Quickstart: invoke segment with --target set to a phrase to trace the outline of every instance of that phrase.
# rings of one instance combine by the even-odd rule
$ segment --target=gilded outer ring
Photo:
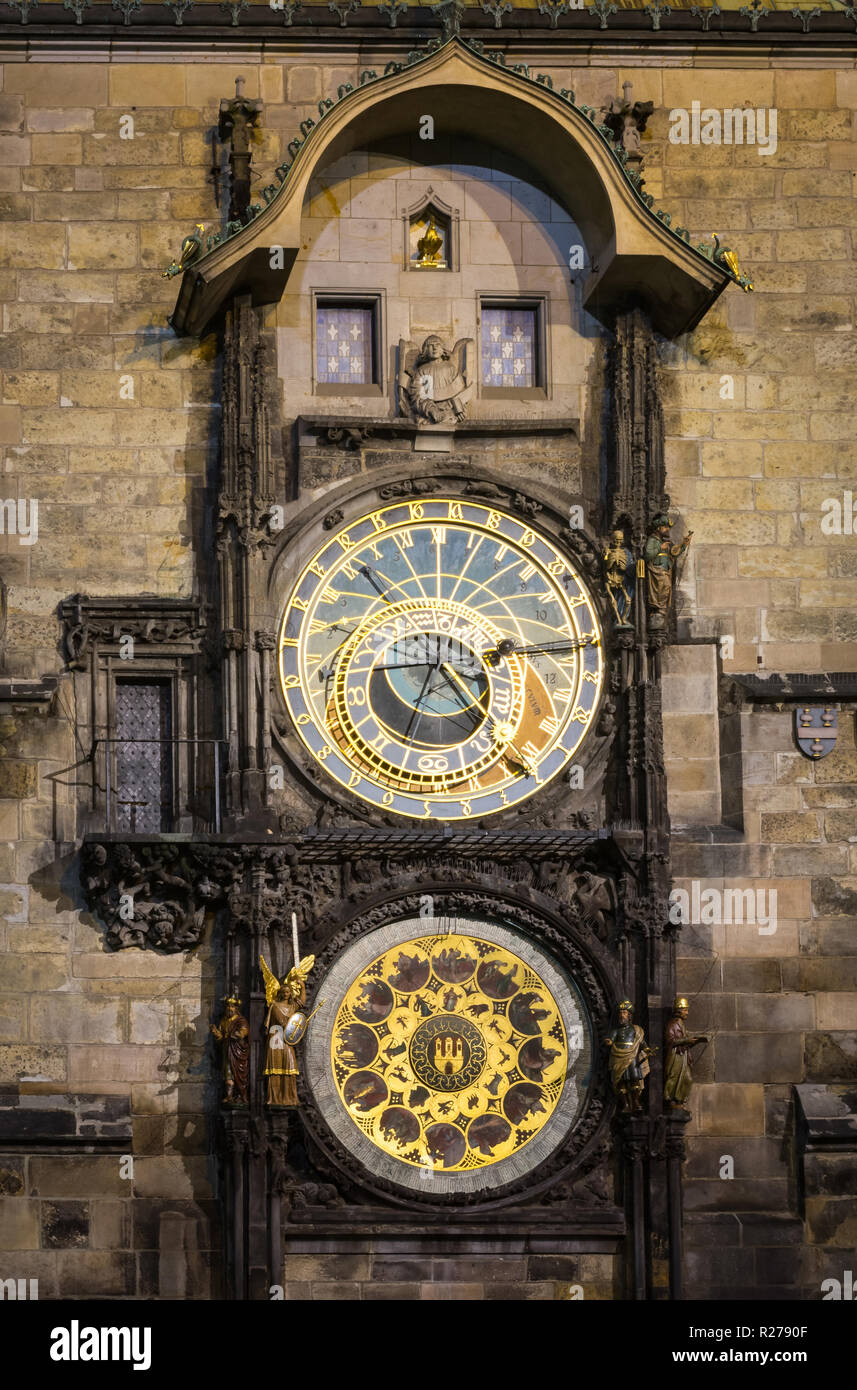
[[[426,1167],[406,1161],[383,1149],[355,1123],[344,1104],[334,1075],[331,1053],[340,1009],[345,996],[367,967],[393,948],[408,946],[427,937],[427,919],[416,916],[391,921],[353,942],[335,961],[320,987],[333,1005],[317,1017],[322,1026],[308,1030],[305,1049],[306,1077],[322,1117],[345,1148],[370,1173],[427,1197],[470,1193],[492,1187],[503,1188],[539,1166],[567,1136],[581,1113],[590,1083],[594,1051],[593,1032],[579,989],[532,940],[495,918],[481,915],[440,920],[452,931],[494,943],[517,958],[541,980],[555,1004],[567,1040],[575,1039],[556,1104],[537,1134],[516,1151],[496,1162],[469,1170],[426,1172]]]

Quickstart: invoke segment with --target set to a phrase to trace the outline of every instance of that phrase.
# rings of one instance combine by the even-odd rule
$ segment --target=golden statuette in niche
[[[544,1128],[560,1099],[568,1068],[568,1040],[555,999],[532,967],[507,948],[477,936],[452,933],[400,941],[365,967],[348,988],[336,1018],[331,1039],[331,1063],[339,1098],[354,1123],[377,1148],[407,1164],[446,1172],[470,1170],[495,1164],[522,1149]]]

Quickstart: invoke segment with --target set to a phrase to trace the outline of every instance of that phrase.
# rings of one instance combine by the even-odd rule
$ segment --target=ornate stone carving
[[[240,870],[240,853],[204,845],[185,846],[165,843],[136,845],[87,842],[82,849],[84,892],[91,910],[97,913],[106,926],[106,943],[116,950],[136,945],[173,953],[195,947],[202,937],[206,913],[224,901],[229,884]]]
[[[383,500],[388,500],[400,497],[427,495],[442,489],[443,485],[442,480],[435,478],[419,478],[417,479],[403,479],[384,485],[378,489],[379,497]]]
[[[400,412],[418,425],[445,424],[453,425],[466,417],[473,390],[473,372],[470,360],[474,345],[472,339],[459,339],[451,350],[438,335],[429,335],[420,346],[403,338],[399,343],[398,399]]]
[[[189,650],[195,650],[199,638],[208,630],[201,618],[201,608],[199,602],[141,597],[123,598],[91,598],[87,595],[78,594],[61,604],[60,615],[64,629],[64,643],[68,665],[71,670],[86,670],[92,647],[97,643],[118,645],[121,639],[129,637],[141,645],[181,644]]]
[[[235,80],[235,98],[221,100],[219,113],[218,132],[221,141],[229,145],[229,159],[232,178],[229,214],[230,219],[244,221],[250,205],[250,168],[252,157],[251,144],[254,130],[258,126],[262,109],[262,101],[247,99],[243,94],[244,79],[238,76]]]

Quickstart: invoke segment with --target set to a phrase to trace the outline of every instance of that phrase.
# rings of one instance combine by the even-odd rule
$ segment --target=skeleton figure
[[[604,571],[607,595],[618,625],[629,626],[635,586],[633,557],[625,542],[624,531],[616,529],[612,532],[610,542],[603,554]]]

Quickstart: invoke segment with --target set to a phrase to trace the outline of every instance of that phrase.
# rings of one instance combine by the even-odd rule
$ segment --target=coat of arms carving
[[[795,709],[794,717],[796,741],[801,752],[814,761],[828,756],[836,744],[838,729],[838,713],[832,705],[825,706],[800,706]]]

